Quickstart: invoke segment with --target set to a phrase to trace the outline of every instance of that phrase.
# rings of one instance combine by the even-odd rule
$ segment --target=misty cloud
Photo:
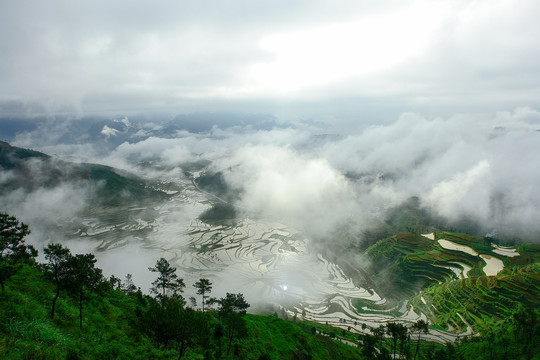
[[[189,284],[205,271],[216,280],[216,293],[240,288],[254,302],[268,283],[283,297],[283,284],[315,291],[323,281],[319,267],[329,265],[312,253],[281,254],[254,246],[262,252],[235,263],[236,248],[223,249],[221,264],[201,249],[199,240],[213,237],[241,242],[255,234],[274,234],[278,250],[280,233],[306,236],[306,249],[312,240],[322,245],[347,225],[355,235],[383,219],[387,210],[415,196],[430,211],[451,223],[462,221],[478,224],[478,233],[537,241],[540,230],[540,111],[540,41],[540,2],[502,0],[382,1],[372,2],[347,0],[336,3],[319,1],[213,2],[168,1],[156,3],[96,0],[91,2],[41,1],[2,1],[0,13],[0,138],[18,146],[41,151],[64,160],[98,163],[133,172],[143,178],[160,181],[170,195],[159,204],[108,208],[106,215],[79,217],[98,190],[84,181],[32,186],[1,195],[0,208],[31,226],[30,242],[65,241],[74,252],[95,252],[107,275],[133,273],[137,284],[148,290],[153,275],[146,270],[162,255],[184,271]],[[217,230],[197,219],[216,199],[196,189],[181,167],[196,161],[210,173],[219,171],[238,197],[231,197],[239,215],[235,229]],[[40,162],[28,162],[36,185],[47,170]],[[0,168],[0,185],[15,181],[16,173]],[[66,234],[57,230],[73,219],[75,230]],[[275,256],[275,264],[266,268],[268,254]],[[323,297],[336,292],[331,286]]]
[[[123,276],[132,272],[137,284],[146,291],[154,277],[146,269],[162,256],[170,260],[189,284],[206,275],[216,282],[215,292],[241,291],[255,304],[263,289],[268,292],[266,298],[282,304],[300,295],[318,296],[317,287],[325,281],[317,253],[329,241],[338,241],[348,231],[355,236],[384,220],[386,211],[414,196],[435,215],[442,216],[449,224],[467,221],[477,225],[478,234],[537,241],[540,213],[540,170],[537,165],[540,151],[540,113],[531,106],[490,114],[458,114],[448,117],[429,118],[416,113],[405,113],[391,123],[368,126],[346,134],[334,132],[335,128],[308,122],[304,127],[282,121],[279,127],[263,130],[247,126],[215,127],[203,134],[179,130],[158,137],[154,130],[163,131],[164,120],[155,119],[137,124],[130,120],[133,133],[144,131],[145,137],[127,137],[103,154],[94,148],[102,146],[103,136],[89,136],[86,143],[74,144],[72,138],[84,139],[84,134],[67,121],[60,123],[50,122],[51,130],[62,131],[62,136],[43,137],[41,145],[62,155],[84,155],[86,159],[131,171],[146,178],[174,183],[179,191],[171,198],[149,208],[112,210],[115,214],[115,226],[88,215],[82,221],[91,229],[86,233],[57,233],[61,223],[77,217],[95,193],[82,182],[61,184],[53,188],[37,188],[30,192],[14,191],[0,199],[0,207],[31,226],[32,232],[30,239],[39,248],[46,241],[62,241],[76,253],[95,252],[107,275]],[[200,160],[208,172],[221,172],[224,179],[237,196],[232,202],[238,211],[237,226],[225,229],[202,223],[198,218],[216,199],[196,190],[181,168],[187,163]],[[306,241],[293,255],[269,252],[264,247],[246,246],[238,255],[235,241],[244,244],[260,234],[275,234],[277,250],[282,232],[294,240],[297,234]],[[219,252],[200,252],[200,245],[214,236],[231,248],[221,249],[220,261],[212,257]],[[48,131],[46,124],[17,137],[18,141],[29,141]],[[85,122],[86,128],[101,132],[105,119]],[[107,124],[127,126],[122,117],[114,117]],[[31,166],[37,177],[43,169],[38,161]],[[12,179],[11,172],[1,172],[0,181]],[[365,259],[351,256],[350,262],[365,263]]]
[[[216,160],[229,156],[236,150],[248,144],[283,146],[288,146],[292,144],[302,144],[309,140],[309,134],[292,128],[275,128],[271,130],[255,130],[244,127],[235,127],[224,130],[215,127],[209,134],[195,134],[184,131],[179,131],[169,134],[170,138],[163,138],[152,136],[137,142],[124,142],[114,149],[108,156],[104,158],[95,153],[93,161],[136,172],[141,170],[134,165],[143,162],[152,162],[155,166],[178,167],[185,163],[202,159],[209,160]],[[160,125],[153,124],[153,128],[161,129]],[[215,170],[220,171],[219,164]]]
[[[13,172],[5,170],[0,167],[1,172],[0,173],[0,185],[4,185],[4,184],[14,180],[16,175]]]
[[[449,180],[443,181],[437,184],[432,188],[431,192],[424,197],[425,204],[437,209],[440,214],[450,219],[454,220],[465,212],[470,212],[470,215],[477,217],[485,215],[489,213],[489,203],[490,199],[489,188],[489,162],[483,161],[478,164],[464,173],[458,174]],[[485,222],[488,218],[479,219]]]
[[[29,224],[32,232],[29,237],[31,241],[37,244],[41,244],[45,241],[49,240],[54,241],[58,241],[63,237],[56,233],[58,230],[58,225],[65,221],[69,221],[78,215],[85,208],[88,198],[91,194],[91,190],[83,183],[78,184],[64,183],[52,188],[38,188],[30,192],[20,189],[4,195],[0,199],[0,208],[17,217],[20,221]],[[53,229],[52,233],[48,232]]]
[[[111,128],[106,125],[105,125],[101,131],[101,135],[102,133],[105,137],[116,136],[116,135],[118,132],[118,130]]]
[[[350,136],[341,141],[329,143],[319,152],[334,166],[342,171],[355,173],[370,184],[367,191],[371,194],[386,196],[389,201],[403,199],[412,196],[419,196],[438,213],[452,219],[467,217],[505,234],[532,234],[540,229],[535,221],[527,221],[539,213],[540,193],[536,185],[540,179],[535,153],[539,151],[538,113],[530,108],[519,108],[512,112],[504,112],[494,115],[456,115],[450,118],[429,120],[413,114],[405,114],[396,122],[391,125],[370,127],[360,134]],[[521,225],[511,225],[509,219],[515,222]]]
[[[167,178],[182,177],[181,167],[186,163],[200,160],[211,161],[210,170],[223,172],[230,186],[242,192],[237,206],[248,215],[288,220],[294,226],[324,233],[344,219],[354,218],[359,224],[368,225],[371,216],[380,216],[386,208],[396,205],[412,196],[417,196],[436,213],[453,220],[466,218],[482,224],[486,231],[530,237],[538,228],[535,219],[539,213],[540,194],[536,185],[540,180],[535,153],[539,151],[540,112],[530,106],[489,114],[458,114],[445,118],[430,119],[415,113],[404,113],[395,122],[384,125],[373,125],[347,135],[328,135],[334,129],[314,126],[298,127],[282,122],[281,127],[268,130],[257,130],[249,127],[213,128],[208,134],[196,134],[178,130],[164,138],[154,135],[121,143],[104,157],[93,147],[101,145],[90,138],[83,144],[62,144],[60,139],[70,139],[68,122],[53,123],[51,131],[44,127],[17,137],[22,146],[42,133],[54,133],[55,129],[64,131],[62,137],[50,135],[42,139],[46,151],[73,156],[78,154],[86,161],[97,162],[131,171],[148,178]],[[154,120],[148,123],[142,122],[138,128],[161,131],[163,122]],[[151,163],[153,168],[141,168],[140,163]]]
[[[298,227],[307,232],[326,232],[349,214],[346,213],[352,209],[354,196],[344,176],[329,165],[327,161],[323,159],[306,158],[287,147],[263,146],[246,146],[237,150],[229,159],[223,160],[221,166],[227,165],[224,171],[226,180],[234,187],[238,188],[243,192],[237,206],[248,213],[262,218],[281,221]]]
[[[143,141],[131,144],[126,142],[117,147],[109,157],[107,163],[113,166],[124,168],[134,167],[127,164],[130,160],[135,163],[140,162],[153,161],[160,165],[169,166],[178,166],[184,162],[190,161],[195,156],[187,146],[177,139],[166,139],[151,137]]]

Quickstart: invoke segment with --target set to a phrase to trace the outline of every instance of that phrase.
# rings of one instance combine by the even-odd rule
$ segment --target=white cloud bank
[[[224,171],[227,182],[243,191],[237,206],[248,213],[267,220],[281,221],[300,228],[305,231],[315,233],[326,232],[330,230],[347,216],[354,206],[354,192],[350,189],[344,176],[330,165],[325,159],[317,158],[305,158],[290,148],[286,147],[248,145],[240,148],[229,159],[225,159],[220,162],[220,166],[227,165]]]
[[[212,170],[223,171],[226,181],[233,187],[242,191],[237,206],[247,214],[286,222],[307,231],[323,233],[342,221],[351,218],[365,223],[371,214],[380,213],[380,209],[397,204],[412,196],[417,196],[436,213],[451,220],[468,219],[484,226],[485,231],[495,231],[502,235],[530,236],[540,233],[540,226],[536,220],[540,215],[540,172],[537,155],[540,151],[540,113],[533,108],[523,107],[510,112],[501,112],[494,114],[460,114],[447,118],[428,119],[413,113],[403,114],[394,124],[370,126],[360,133],[337,138],[313,137],[313,129],[277,129],[269,131],[220,131],[209,137],[181,133],[177,139],[150,138],[135,144],[122,144],[108,158],[109,165],[122,160],[126,164],[130,158],[148,159],[153,158],[169,166],[177,166],[194,159],[208,159],[213,161]]]
[[[522,107],[514,110],[487,114],[457,114],[450,117],[430,119],[414,113],[405,113],[391,124],[370,126],[361,131],[339,136],[326,136],[331,129],[305,128],[282,128],[270,130],[255,130],[248,128],[214,129],[207,135],[179,132],[172,138],[150,137],[138,142],[126,142],[118,146],[105,158],[94,157],[88,160],[138,172],[137,162],[151,162],[155,165],[163,165],[168,176],[179,176],[182,164],[201,159],[212,161],[212,170],[223,172],[229,185],[241,191],[237,206],[247,215],[285,222],[302,230],[323,233],[345,220],[354,219],[363,224],[383,209],[415,196],[434,212],[452,220],[466,219],[481,224],[486,231],[535,239],[540,232],[540,168],[537,163],[540,150],[540,112],[532,107]],[[79,153],[74,145],[64,148],[62,144],[52,145],[48,148],[69,151],[69,155]],[[164,176],[164,172],[144,171],[143,176]],[[90,155],[91,144],[81,144],[81,149]]]
[[[540,217],[540,172],[537,155],[540,151],[540,112],[527,107],[517,109],[513,112],[502,112],[495,115],[456,115],[450,118],[429,120],[414,114],[405,114],[396,122],[391,125],[370,127],[360,134],[350,136],[341,141],[329,144],[320,150],[320,155],[326,158],[338,169],[368,176],[379,175],[378,179],[371,188],[370,193],[388,194],[388,198],[403,199],[412,196],[420,196],[425,205],[431,206],[438,213],[454,220],[465,217],[497,230],[499,233],[531,236],[540,232],[540,225],[533,219]]]

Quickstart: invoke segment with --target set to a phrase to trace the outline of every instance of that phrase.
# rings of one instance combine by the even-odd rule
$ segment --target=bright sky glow
[[[540,61],[539,23],[540,2],[536,0],[489,0],[393,0],[367,1],[343,0],[337,4],[323,1],[213,2],[166,1],[150,3],[119,0],[111,7],[110,1],[77,2],[27,0],[0,2],[0,114],[8,115],[67,112],[117,114],[214,112],[230,111],[271,113],[287,119],[310,118],[332,121],[357,118],[386,120],[406,111],[441,116],[470,111],[490,112],[540,106]]]
[[[442,22],[445,9],[441,6],[414,6],[399,12],[384,15],[364,17],[355,22],[331,25],[304,30],[273,35],[263,38],[259,44],[262,49],[273,55],[273,60],[256,64],[251,69],[258,85],[267,90],[285,92],[293,92],[304,88],[322,86],[353,77],[370,76],[389,69],[422,54],[427,48],[431,37]]]

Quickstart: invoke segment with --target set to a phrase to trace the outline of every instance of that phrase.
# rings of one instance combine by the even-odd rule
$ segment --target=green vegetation
[[[141,179],[127,173],[120,173],[116,170],[107,166],[81,163],[83,164],[71,164],[68,168],[68,172],[66,176],[70,180],[88,180],[93,182],[97,188],[97,196],[94,201],[93,205],[110,206],[114,206],[130,202],[135,202],[142,203],[146,201],[155,201],[164,200],[167,196],[162,192],[153,189]]]
[[[522,306],[528,309],[536,309],[540,303],[540,264],[537,263],[501,272],[495,276],[475,276],[432,286],[424,290],[422,295],[427,304],[423,304],[419,294],[410,301],[420,311],[430,315],[433,321],[442,325],[449,325],[458,329],[465,329],[467,325],[462,318],[477,331],[486,332],[498,323],[503,322],[511,317],[516,308]]]
[[[246,349],[255,349],[254,353],[246,357],[249,359],[359,359],[363,358],[359,349],[333,339],[330,335],[325,335],[312,331],[312,327],[303,323],[298,324],[280,319],[274,316],[261,316],[248,314],[246,317],[248,328],[248,336],[241,346]],[[334,333],[342,331],[337,329],[333,328]]]
[[[462,268],[469,267],[468,276],[473,277],[483,276],[485,263],[480,257],[460,251],[443,248],[436,240],[443,239],[448,240],[458,245],[466,245],[478,253],[491,256],[502,261],[506,269],[499,275],[525,271],[521,267],[526,264],[532,264],[540,262],[540,246],[532,244],[520,248],[520,255],[515,257],[506,257],[493,252],[494,248],[483,238],[468,235],[445,232],[434,232],[435,240],[431,240],[419,234],[407,233],[401,233],[382,240],[369,247],[365,253],[371,261],[370,272],[372,280],[378,285],[377,289],[386,296],[391,297],[405,298],[414,295],[424,288],[446,282],[450,280],[459,280],[458,276],[447,267]],[[534,271],[534,267],[530,270]]]
[[[31,246],[25,245],[25,236],[31,233],[27,225],[20,223],[16,218],[5,213],[0,213],[0,284],[2,293],[4,292],[6,283],[17,271],[20,266],[31,261],[37,255],[37,251]]]
[[[236,212],[235,208],[231,205],[227,203],[216,203],[210,208],[205,211],[199,216],[200,220],[210,223],[225,222],[236,219]]]
[[[476,331],[484,333],[488,332],[510,318],[519,305],[531,311],[540,305],[540,246],[532,244],[523,245],[519,247],[520,256],[508,257],[494,253],[490,242],[483,238],[468,235],[445,232],[434,232],[435,241],[414,233],[401,233],[378,242],[367,249],[366,254],[372,262],[369,271],[371,278],[376,284],[379,292],[392,299],[410,299],[410,304],[417,310],[427,315],[432,323],[438,325],[443,329],[454,329],[464,333],[469,325]],[[449,240],[458,245],[465,245],[480,254],[489,255],[502,261],[505,268],[495,276],[486,276],[483,269],[485,262],[481,258],[462,251],[445,249],[438,243],[439,239]],[[444,266],[462,268],[469,267],[468,273],[459,276]],[[359,308],[365,304],[355,304]]]
[[[101,270],[95,267],[95,257],[91,254],[75,254],[58,244],[51,244],[45,249],[47,264],[37,264],[34,259],[37,253],[24,246],[24,238],[29,228],[8,215],[2,218],[4,229],[19,229],[16,239],[5,231],[0,233],[2,243],[16,243],[28,255],[10,257],[13,266],[11,275],[5,279],[5,290],[0,293],[0,358],[5,359],[215,359],[270,359],[295,358],[326,359],[330,358],[357,359],[361,354],[357,348],[332,340],[326,336],[311,334],[310,330],[299,325],[269,316],[245,315],[249,305],[241,294],[227,294],[224,298],[208,298],[205,313],[187,306],[181,294],[184,283],[176,274],[176,270],[164,259],[159,259],[151,269],[158,275],[154,287],[155,298],[136,291],[129,275],[124,283],[114,276],[109,279],[103,278]],[[211,282],[202,278],[195,286],[204,299],[211,290]]]
[[[220,197],[224,197],[228,196],[230,190],[221,172],[203,172],[199,177],[195,179],[195,182],[199,188],[205,191]]]
[[[0,146],[0,168],[11,171],[12,175],[0,187],[0,195],[21,188],[30,191],[41,187],[50,188],[66,183],[76,184],[87,181],[91,189],[95,190],[95,196],[91,197],[90,202],[91,207],[102,206],[115,206],[132,202],[140,203],[164,200],[167,196],[163,192],[154,190],[150,185],[143,180],[135,176],[112,168],[107,166],[83,163],[78,164],[58,160],[40,152],[14,147],[2,142]]]
[[[20,167],[20,163],[17,159],[29,159],[36,158],[45,160],[50,159],[50,156],[36,151],[14,147],[7,143],[0,140],[0,163],[5,170],[11,170]]]
[[[370,266],[360,270],[350,266],[358,277],[369,278],[377,291],[389,300],[383,307],[388,310],[407,299],[415,311],[427,315],[431,328],[446,330],[452,328],[462,332],[471,326],[476,335],[463,337],[454,344],[437,344],[423,339],[428,323],[403,324],[390,322],[373,329],[363,328],[365,335],[325,325],[301,321],[295,316],[291,322],[276,317],[245,314],[249,306],[242,294],[227,293],[223,298],[209,298],[213,284],[206,278],[192,284],[201,296],[201,311],[196,309],[196,298],[188,306],[182,294],[186,285],[166,259],[160,259],[149,270],[157,274],[151,290],[155,297],[138,292],[129,274],[124,282],[114,276],[105,280],[93,254],[75,254],[58,244],[49,244],[45,250],[46,265],[35,263],[37,251],[23,242],[30,230],[8,214],[0,214],[0,358],[15,359],[335,359],[385,359],[398,357],[412,359],[539,359],[540,348],[540,246],[535,244],[517,244],[518,256],[508,257],[495,253],[491,244],[497,240],[451,232],[433,231],[434,240],[421,235],[425,228],[421,220],[408,231],[385,237],[360,251],[354,236],[349,237],[340,251],[355,249],[369,259]],[[492,256],[503,262],[505,268],[494,276],[485,275],[485,261],[478,256],[442,247],[438,241],[443,239],[470,248],[479,254]],[[208,222],[235,218],[235,208],[219,203],[203,214]],[[402,218],[394,216],[396,226],[403,226],[416,217],[410,214]],[[365,306],[375,311],[380,309],[367,301],[359,301],[354,305],[360,310]],[[461,267],[461,276],[444,266]]]
[[[202,312],[206,311],[205,310],[205,304],[206,300],[209,296],[205,294],[211,293],[212,285],[209,279],[201,278],[200,280],[193,285],[197,290],[197,294],[202,296],[201,302],[202,304]]]

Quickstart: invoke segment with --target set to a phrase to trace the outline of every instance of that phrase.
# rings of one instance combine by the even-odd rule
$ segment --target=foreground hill
[[[152,312],[153,297],[136,292],[127,292],[113,289],[112,285],[87,295],[84,305],[83,326],[79,329],[79,307],[77,299],[63,294],[58,300],[55,318],[50,318],[50,304],[55,295],[55,286],[36,266],[23,265],[10,280],[5,291],[0,294],[0,359],[177,359],[179,356],[173,341],[167,346],[157,343],[145,322]],[[309,328],[271,316],[245,314],[247,333],[243,339],[233,342],[232,349],[228,355],[226,334],[217,335],[218,328],[223,329],[217,311],[205,312],[205,325],[201,322],[190,325],[196,327],[208,326],[203,335],[209,336],[199,342],[195,342],[184,353],[182,358],[189,359],[217,358],[228,359],[361,359],[360,349],[331,339],[326,336],[313,334]],[[153,323],[161,321],[154,318]]]
[[[162,306],[155,298],[134,290],[133,286],[119,286],[118,278],[102,279],[98,287],[85,287],[82,315],[80,319],[81,304],[77,295],[73,296],[66,290],[61,291],[54,318],[50,314],[51,301],[55,298],[55,284],[41,266],[32,261],[18,262],[17,271],[10,278],[0,296],[0,358],[7,359],[262,359],[389,359],[392,352],[402,353],[402,357],[422,359],[538,359],[538,340],[540,336],[540,312],[536,309],[515,311],[502,326],[493,326],[490,333],[463,339],[457,343],[444,345],[423,341],[417,344],[415,329],[411,328],[409,338],[393,337],[391,324],[372,335],[359,335],[329,326],[301,321],[295,317],[291,322],[272,316],[247,314],[243,316],[244,330],[240,327],[231,333],[228,329],[241,318],[232,323],[222,315],[222,309],[208,310],[204,313],[178,307],[176,312]],[[176,334],[169,342],[163,342],[163,337],[169,332]],[[188,335],[185,345],[179,346],[182,334]],[[159,324],[175,324],[172,328],[161,328]],[[185,317],[191,313],[194,317]]]
[[[426,287],[418,299],[418,295],[412,299],[413,306],[420,309],[419,301],[425,305],[423,311],[430,316],[431,326],[469,327],[477,314],[485,322],[478,335],[464,337],[456,343],[443,345],[422,339],[421,331],[429,325],[419,320],[411,326],[390,322],[375,328],[365,328],[364,334],[353,334],[350,325],[348,329],[301,321],[304,316],[294,315],[292,323],[273,316],[245,315],[246,303],[241,294],[228,294],[224,298],[207,300],[206,312],[195,310],[196,298],[189,307],[180,294],[186,284],[174,274],[176,270],[163,258],[150,271],[160,273],[152,289],[156,298],[138,292],[128,275],[125,284],[114,276],[105,280],[100,269],[94,267],[95,257],[91,254],[70,255],[69,249],[50,244],[45,250],[47,264],[37,264],[34,259],[37,253],[32,247],[24,245],[24,237],[29,231],[24,224],[19,225],[15,218],[2,214],[0,226],[0,273],[2,284],[0,295],[0,357],[8,359],[170,359],[174,358],[207,359],[351,359],[390,358],[390,354],[417,359],[480,359],[537,358],[540,335],[540,313],[538,303],[536,248],[531,245],[518,246],[519,256],[513,256],[513,266],[501,270],[495,275],[468,276],[472,270],[462,272],[466,279],[452,279]],[[398,234],[392,239],[398,244],[417,241],[427,246],[423,238],[410,234]],[[455,242],[460,235],[441,233],[422,236],[434,243],[436,238],[453,236]],[[425,253],[444,260],[444,256],[432,249]],[[465,286],[460,280],[470,280],[469,293],[464,293]],[[470,250],[477,240],[464,237],[461,241],[469,241]],[[387,243],[385,254],[397,247]],[[498,252],[509,254],[514,251],[498,248]],[[488,247],[477,245],[477,251],[487,251]],[[398,258],[415,246],[408,245]],[[412,276],[422,277],[424,272],[420,271]],[[209,309],[210,304],[218,304],[217,308]],[[488,284],[499,283],[499,287]]]

